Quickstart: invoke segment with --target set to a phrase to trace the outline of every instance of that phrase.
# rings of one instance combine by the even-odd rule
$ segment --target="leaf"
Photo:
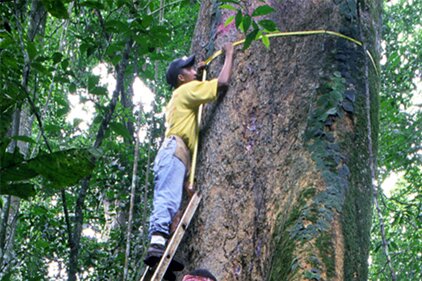
[[[225,3],[229,3],[238,4],[241,2],[238,0],[221,0],[218,2]]]
[[[76,184],[82,179],[91,174],[93,169],[95,166],[95,157],[88,149],[70,149],[55,152],[47,154],[48,153],[41,154],[35,158],[28,161],[29,167],[50,182],[44,186],[46,187],[54,189],[67,187]]]
[[[108,32],[121,33],[127,32],[129,30],[129,26],[127,22],[126,21],[114,20],[110,20],[105,23],[105,27]]]
[[[55,64],[56,64],[60,62],[62,60],[63,56],[60,52],[56,52],[54,53],[53,53],[52,57],[54,65]]]
[[[231,23],[232,23],[235,17],[236,16],[230,16],[230,18],[229,16],[225,22],[224,27],[226,27]]]
[[[35,43],[33,42],[28,42],[27,45],[27,52],[30,60],[32,60],[36,57],[37,53],[36,46],[35,48]]]
[[[245,42],[243,46],[243,50],[246,50],[251,44],[253,40],[255,40],[258,34],[259,30],[257,29],[254,30],[246,36]]]
[[[270,43],[269,39],[266,35],[262,35],[261,39],[263,44],[264,44],[264,45],[268,50],[270,47]]]
[[[150,26],[153,20],[153,17],[149,15],[145,15],[142,19],[141,23],[142,27],[146,28]]]
[[[245,33],[247,32],[251,25],[252,19],[249,15],[245,15],[243,18],[242,23],[243,28],[243,32]]]
[[[33,194],[32,193],[27,181],[38,176],[42,176],[47,182],[44,187],[55,189],[61,188],[75,184],[81,179],[89,175],[92,171],[95,165],[94,159],[99,156],[99,152],[91,149],[70,149],[49,153],[43,153],[32,159],[25,161],[15,153],[14,154],[6,153],[2,163],[1,175],[2,174],[0,186],[2,187],[1,194],[9,194],[19,196],[25,198]],[[10,159],[12,155],[17,157]]]
[[[127,139],[131,139],[131,136],[128,130],[123,124],[114,122],[111,122],[110,125],[111,130],[115,132],[117,134],[121,136],[122,136]]]
[[[53,16],[60,19],[68,19],[69,17],[68,12],[67,14],[67,9],[63,2],[65,1],[57,0],[42,0],[42,2],[47,11]]]
[[[88,78],[88,90],[90,91],[95,88],[99,81],[100,77],[95,75],[90,75]]]
[[[238,29],[239,29],[242,22],[243,16],[241,11],[239,10],[236,15],[235,18],[235,24]]]
[[[13,163],[9,163],[6,167],[2,167],[1,172],[2,176],[1,177],[1,182],[0,180],[1,185],[5,184],[9,182],[20,182],[28,180],[33,178],[37,176],[39,174],[31,168],[26,161],[18,161]]]
[[[237,8],[229,4],[224,4],[219,7],[222,9],[224,9],[236,11],[238,10]]]
[[[41,63],[37,62],[33,62],[31,65],[34,69],[43,74],[45,74],[49,75],[50,73],[46,67]]]
[[[89,94],[90,93],[95,95],[106,96],[108,92],[107,88],[100,86],[96,87],[93,87],[95,88],[89,90]]]
[[[35,144],[36,143],[35,140],[34,141],[31,137],[25,136],[15,136],[11,137],[11,139],[24,142]]]
[[[62,66],[60,67],[64,70],[66,70],[69,64],[69,58],[67,58],[63,60],[60,65]]]
[[[259,25],[263,27],[265,29],[270,32],[276,31],[277,29],[277,27],[275,23],[271,20],[264,19],[264,20],[259,21]]]
[[[11,195],[19,197],[23,199],[28,199],[36,194],[35,189],[33,184],[27,183],[18,183],[6,184],[2,183],[1,185],[0,194],[7,195]]]
[[[70,93],[76,93],[77,86],[76,85],[76,84],[72,82],[72,83],[69,84],[68,88]]]
[[[275,11],[275,9],[267,5],[262,5],[264,6],[260,6],[253,11],[252,16],[253,17],[266,15],[271,13]]]

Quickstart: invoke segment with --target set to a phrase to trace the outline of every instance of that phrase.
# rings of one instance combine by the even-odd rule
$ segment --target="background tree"
[[[391,270],[395,273],[397,280],[417,280],[422,278],[421,268],[415,265],[421,262],[420,254],[421,250],[421,184],[422,180],[421,169],[421,145],[422,141],[421,126],[421,59],[422,55],[419,47],[422,43],[420,19],[422,8],[422,2],[404,1],[385,1],[384,8],[384,19],[383,40],[384,56],[382,60],[382,83],[380,99],[380,133],[378,165],[378,180],[381,186],[391,185],[391,179],[398,178],[397,184],[388,190],[378,189],[379,207],[379,213],[374,214],[372,233],[370,280],[391,280]],[[380,232],[381,225],[384,229],[384,236]],[[391,268],[387,264],[388,259],[391,261]],[[383,248],[387,248],[388,258]]]

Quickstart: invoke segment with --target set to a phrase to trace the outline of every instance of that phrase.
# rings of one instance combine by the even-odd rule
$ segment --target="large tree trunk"
[[[207,268],[221,280],[366,280],[371,214],[371,193],[374,156],[372,151],[376,151],[378,77],[365,51],[366,47],[377,59],[378,53],[381,1],[328,1],[287,0],[266,2],[277,10],[272,16],[281,31],[296,31],[324,29],[340,32],[364,42],[365,48],[344,39],[328,35],[315,35],[303,37],[272,38],[270,50],[255,42],[246,52],[236,51],[232,82],[226,95],[207,108],[203,122],[197,177],[198,187],[204,196],[179,253],[190,269],[201,267]],[[206,51],[212,52],[222,47],[222,43],[242,38],[233,27],[222,28],[229,12],[218,13],[209,0],[203,2],[193,43],[194,52],[207,56]],[[212,65],[210,77],[217,74],[223,60],[218,58]],[[252,8],[263,3],[257,0],[250,0]]]

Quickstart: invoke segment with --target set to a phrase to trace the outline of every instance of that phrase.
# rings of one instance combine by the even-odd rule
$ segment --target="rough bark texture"
[[[195,268],[207,268],[221,280],[366,280],[371,210],[371,180],[370,161],[374,160],[368,148],[371,143],[376,147],[378,78],[363,48],[339,37],[324,35],[302,37],[272,38],[270,50],[255,42],[245,53],[237,49],[231,84],[227,94],[206,109],[201,137],[196,186],[202,191],[204,198],[178,253],[188,266],[187,270]],[[340,32],[364,42],[369,51],[378,58],[381,1],[332,1],[286,0],[269,2],[277,11],[271,16],[281,31],[296,31],[324,29]],[[203,1],[192,50],[205,58],[228,41],[235,41],[241,37],[233,27],[222,28],[229,12],[217,12],[214,3]],[[210,76],[216,77],[223,61],[222,57],[212,63]],[[256,0],[250,3],[253,8],[262,3]]]

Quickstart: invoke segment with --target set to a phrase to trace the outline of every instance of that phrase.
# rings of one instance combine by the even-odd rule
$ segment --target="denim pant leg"
[[[156,157],[154,164],[154,186],[153,211],[150,220],[149,237],[155,232],[160,232],[168,235],[170,226],[173,218],[180,207],[182,198],[183,186],[186,169],[183,163],[176,157],[174,155],[176,148],[176,140],[173,138],[168,138],[163,144]]]

